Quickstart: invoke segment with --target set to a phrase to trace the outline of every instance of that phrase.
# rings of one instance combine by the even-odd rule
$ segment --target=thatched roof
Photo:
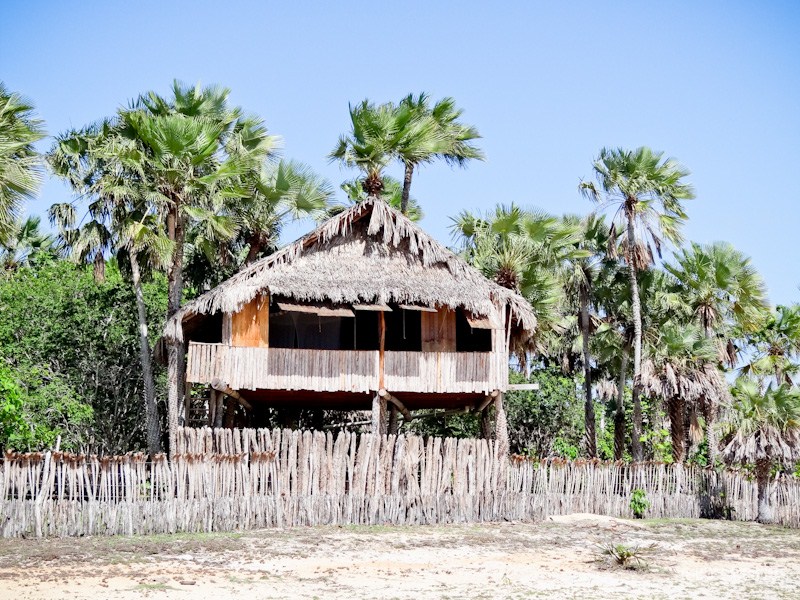
[[[499,306],[508,306],[515,330],[524,335],[530,335],[536,327],[536,318],[529,304],[519,294],[495,284],[427,234],[406,217],[380,200],[369,199],[330,219],[308,234],[274,254],[251,264],[220,285],[185,305],[165,326],[165,336],[182,341],[183,331],[178,325],[195,316],[219,312],[234,313],[262,292],[302,301],[329,302],[334,304],[377,303],[415,304],[465,309],[477,315],[488,316]]]

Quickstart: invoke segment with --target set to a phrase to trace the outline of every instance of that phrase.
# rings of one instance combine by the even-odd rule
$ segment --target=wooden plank
[[[501,326],[488,316],[482,316],[470,313],[465,313],[466,319],[472,329],[502,329]]]
[[[421,315],[422,343],[422,352],[456,352],[456,326],[455,311],[444,306],[435,313],[426,312]]]
[[[311,304],[303,304],[284,301],[276,303],[281,310],[289,312],[299,312],[303,313],[316,314],[320,316],[343,317],[354,317],[355,315],[352,309],[345,307],[329,307]]]
[[[269,296],[259,295],[231,316],[231,345],[235,347],[257,347],[266,348],[269,344]]]
[[[351,307],[355,310],[358,311],[392,312],[392,309],[388,305],[382,304],[355,304]]]
[[[506,387],[508,391],[536,391],[540,389],[539,383],[535,382],[536,383],[518,384],[510,384]]]
[[[399,308],[406,310],[418,311],[421,312],[436,313],[438,309],[431,307],[416,305],[404,304],[400,304]]]

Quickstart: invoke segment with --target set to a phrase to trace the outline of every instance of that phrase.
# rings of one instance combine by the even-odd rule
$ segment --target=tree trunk
[[[597,454],[594,405],[592,396],[591,381],[591,371],[589,341],[589,333],[590,325],[588,307],[589,300],[587,291],[585,286],[581,286],[580,293],[580,310],[583,360],[585,404],[584,408],[585,418],[585,441],[586,453],[589,458],[595,458]]]
[[[701,405],[703,409],[703,415],[705,422],[704,430],[707,447],[707,465],[713,468],[717,460],[718,453],[716,436],[714,430],[713,425],[716,415],[716,406],[711,406],[707,398],[704,394],[700,399]],[[706,339],[710,339],[712,336],[710,325],[704,318],[703,327],[704,335]]]
[[[152,455],[161,452],[160,430],[158,412],[155,397],[155,388],[151,358],[151,353],[149,345],[146,312],[141,283],[141,275],[135,251],[131,250],[129,254],[136,302],[139,329],[140,355],[143,377],[148,453]]]
[[[399,422],[398,415],[398,409],[393,403],[389,410],[388,433],[390,435],[397,435],[398,431]]]
[[[371,419],[371,432],[374,434],[382,435],[386,433],[386,426],[387,422],[386,415],[387,410],[385,397],[384,398],[377,393],[373,396]]]
[[[93,264],[93,276],[95,283],[100,284],[105,282],[105,258],[102,251],[98,250],[94,257]]]
[[[180,308],[183,284],[182,272],[183,267],[185,224],[176,202],[176,206],[168,215],[167,224],[170,237],[175,244],[172,260],[168,270],[168,304],[167,319],[171,318]],[[170,339],[168,349],[168,426],[170,442],[170,451],[172,451],[174,439],[179,424],[178,407],[183,397],[185,362],[184,342]]]
[[[772,523],[774,518],[769,496],[769,482],[771,469],[772,465],[770,460],[761,458],[756,461],[756,469],[755,471],[758,489],[758,506],[757,521],[761,523]]]
[[[686,437],[685,416],[686,410],[685,401],[679,394],[668,400],[668,410],[670,422],[670,429],[673,460],[676,464],[683,463],[685,459],[686,447]]]
[[[627,379],[627,370],[629,359],[629,351],[626,345],[623,350],[618,386],[617,401],[614,416],[614,460],[620,460],[624,459],[625,441],[626,436],[625,425],[624,391]]]
[[[244,262],[245,265],[248,265],[255,261],[258,255],[262,248],[262,244],[261,244],[256,236],[252,236],[250,240],[248,240],[249,246],[248,253]]]
[[[707,456],[708,466],[714,467],[717,461],[718,452],[717,445],[716,433],[713,426],[715,417],[714,410],[716,408],[709,405],[705,398],[703,398],[704,403],[705,435],[707,447]]]
[[[631,292],[631,302],[634,331],[634,367],[632,393],[633,412],[631,445],[632,449],[632,458],[634,462],[641,462],[643,458],[643,451],[641,439],[642,435],[642,415],[640,399],[641,387],[641,356],[642,336],[641,303],[639,292],[637,272],[634,256],[635,238],[633,213],[629,211],[627,226],[627,255]]]
[[[407,214],[410,195],[410,188],[412,180],[414,166],[413,163],[405,163],[404,181],[401,200],[401,213],[405,215]]]
[[[509,438],[506,411],[504,409],[504,395],[501,391],[495,398],[495,433],[498,444],[498,454],[502,456],[509,454]]]
[[[481,438],[487,440],[491,439],[492,436],[490,419],[489,414],[489,408],[487,405],[480,413],[480,422]]]

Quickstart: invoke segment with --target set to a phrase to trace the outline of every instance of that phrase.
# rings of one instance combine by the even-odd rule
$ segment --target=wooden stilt
[[[507,419],[503,403],[504,395],[501,391],[495,398],[495,433],[498,446],[498,455],[508,454],[509,450],[509,441]]]
[[[480,415],[480,422],[481,436],[483,439],[490,440],[492,437],[491,423],[489,414],[490,410],[488,406],[481,410]]]
[[[210,387],[209,394],[209,401],[208,424],[209,427],[214,427],[215,423],[216,412],[217,406],[217,398],[218,392],[214,389]]]
[[[384,434],[386,430],[386,400],[380,394],[376,393],[373,399],[372,406],[372,433],[379,434]]]
[[[236,403],[235,398],[228,396],[226,403],[225,415],[224,420],[224,424],[225,428],[232,429],[234,426]]]
[[[225,395],[222,393],[217,393],[216,401],[216,405],[214,427],[217,428],[221,428],[223,424],[223,419],[224,415],[223,404]]]
[[[190,415],[192,399],[192,390],[193,384],[190,382],[185,382],[184,407],[184,416],[183,427],[190,427]]]

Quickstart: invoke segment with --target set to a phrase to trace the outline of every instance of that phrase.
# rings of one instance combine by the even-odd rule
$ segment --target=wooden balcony
[[[299,390],[327,392],[374,392],[380,388],[380,359],[378,351],[324,350],[234,347],[222,344],[209,344],[190,342],[187,360],[187,382],[208,383],[217,377],[234,389]],[[393,392],[442,393],[487,393],[495,389],[505,390],[507,383],[507,367],[505,357],[496,353],[416,352],[396,352],[386,351],[384,362],[384,388]]]

